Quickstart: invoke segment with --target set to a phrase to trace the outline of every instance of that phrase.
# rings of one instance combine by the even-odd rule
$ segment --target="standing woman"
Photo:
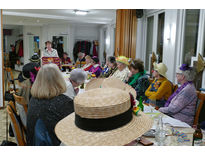
[[[59,57],[58,54],[57,50],[52,48],[52,43],[49,41],[47,41],[46,44],[46,48],[42,55],[42,57]]]
[[[130,65],[130,71],[129,78],[127,83],[135,89],[137,93],[137,100],[139,100],[141,95],[143,101],[147,99],[146,95],[145,97],[145,92],[146,90],[149,86],[149,82],[148,78],[146,74],[146,70],[145,72],[144,67],[143,61],[139,60],[141,59],[136,59],[135,61],[134,59]]]
[[[128,75],[130,72],[128,68],[129,62],[128,63],[128,58],[124,56],[120,56],[116,58],[116,59],[118,70],[111,76],[117,78],[124,82],[125,82],[128,77]]]
[[[31,93],[32,97],[29,104],[28,108],[27,121],[27,134],[26,138],[27,142],[27,145],[35,145],[35,133],[35,127],[37,120],[42,120],[48,132],[50,138],[52,142],[52,145],[59,145],[60,143],[59,139],[56,136],[54,130],[56,123],[71,113],[74,112],[73,101],[69,97],[64,95],[63,93],[66,92],[66,84],[64,79],[57,65],[53,64],[47,64],[42,66],[38,73],[37,77],[31,89]]]

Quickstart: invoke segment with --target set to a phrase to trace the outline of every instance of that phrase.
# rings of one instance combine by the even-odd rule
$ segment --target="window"
[[[154,20],[154,16],[150,16],[152,17],[148,17],[147,20],[147,29],[146,44],[146,64],[145,69],[148,70],[149,70],[149,61],[150,61],[149,59],[150,55],[152,52],[153,36],[153,28]]]
[[[183,57],[183,63],[186,63],[191,64],[191,58],[192,56],[196,56],[197,44],[198,33],[199,21],[200,10],[192,9],[187,9],[186,12],[185,27],[184,36],[184,40]]]
[[[163,46],[164,32],[164,25],[165,13],[162,13],[158,15],[158,28],[157,43],[157,51],[158,59],[158,63],[162,62],[163,58],[162,60],[163,56]]]

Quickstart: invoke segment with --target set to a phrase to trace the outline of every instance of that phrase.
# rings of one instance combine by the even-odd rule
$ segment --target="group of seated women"
[[[48,64],[41,66],[41,68],[32,65],[35,70],[37,71],[35,76],[32,75],[31,70],[27,70],[27,75],[24,68],[23,71],[20,75],[27,81],[34,81],[29,83],[29,97],[24,96],[28,102],[27,124],[27,132],[26,137],[27,141],[27,145],[36,145],[35,140],[36,134],[35,127],[36,123],[39,119],[43,121],[50,137],[53,145],[59,145],[60,143],[54,132],[54,128],[58,121],[59,121],[74,111],[73,100],[77,94],[79,89],[78,88],[85,80],[87,76],[86,71],[96,75],[96,77],[103,78],[112,77],[117,78],[131,86],[136,90],[137,95],[136,99],[139,100],[141,97],[144,103],[157,106],[160,112],[162,112],[170,116],[185,122],[192,126],[195,114],[196,99],[197,101],[196,90],[193,81],[195,76],[194,69],[185,64],[178,68],[176,74],[177,82],[181,85],[175,92],[174,89],[173,83],[168,80],[166,75],[167,69],[166,65],[162,63],[154,63],[154,67],[152,75],[155,79],[151,84],[144,68],[144,64],[142,60],[138,59],[130,61],[127,57],[123,56],[115,57],[113,56],[107,57],[106,63],[105,67],[101,67],[98,57],[92,57],[88,55],[84,57],[86,64],[80,68],[75,69],[71,71],[68,81],[64,79],[60,70],[55,64]]]

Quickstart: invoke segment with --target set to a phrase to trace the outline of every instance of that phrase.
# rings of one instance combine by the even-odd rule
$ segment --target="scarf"
[[[189,81],[185,83],[176,90],[169,98],[165,104],[164,107],[168,107],[174,97],[182,91],[187,85],[192,83],[192,81]]]
[[[136,84],[136,82],[139,78],[140,77],[145,74],[146,74],[146,71],[142,72],[139,72],[132,76],[130,80],[132,81],[128,84],[132,86],[135,82]]]

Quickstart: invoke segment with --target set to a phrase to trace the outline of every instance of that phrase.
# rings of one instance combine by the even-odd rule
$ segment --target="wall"
[[[12,29],[12,35],[6,35],[5,38],[5,42],[6,46],[5,47],[5,51],[8,52],[11,50],[10,45],[11,44],[15,45],[15,41],[24,37],[19,37],[20,34],[23,34],[23,26],[17,26],[12,28],[6,27],[8,26],[4,27],[4,26],[2,27],[8,29],[6,28],[11,29]]]
[[[115,23],[110,24],[104,25],[100,27],[100,45],[99,49],[101,50],[99,50],[100,54],[99,57],[101,62],[104,63],[105,63],[104,56],[103,54],[105,50],[107,56],[114,56],[114,52],[115,40]]]
[[[168,9],[166,10],[165,11],[165,15],[164,34],[164,42],[163,51],[163,63],[165,63],[168,68],[167,76],[170,81],[175,82],[176,78],[175,77],[175,71],[178,63],[177,62],[178,43],[180,34],[179,35],[180,22],[179,24],[180,18],[180,10],[174,9]],[[146,10],[145,13],[144,17],[140,19],[138,19],[137,36],[137,40],[136,45],[137,43],[136,52],[136,58],[140,58],[141,59],[145,62],[146,50],[146,16],[152,15],[151,14],[156,16],[156,13],[158,13],[164,10]],[[153,51],[156,51],[156,39],[154,39],[153,42]],[[157,35],[157,29],[155,25],[154,28],[154,35]]]
[[[39,36],[40,42],[39,47],[41,50],[42,52],[42,40],[41,42],[42,36],[42,32],[41,28],[42,30],[41,26],[23,26],[23,34],[24,38],[23,36],[24,53],[24,64],[26,64],[30,62],[29,60],[32,55],[30,51],[31,50],[30,48],[32,47],[28,46],[32,43],[29,41],[35,41],[32,38],[35,36]]]
[[[0,41],[1,39],[0,46],[0,60],[1,66],[3,66],[3,58],[2,60],[3,56],[2,43],[2,11],[0,8]],[[0,68],[0,86],[1,84],[0,89],[0,107],[3,107],[3,92],[4,94],[3,89],[3,84],[4,86],[3,81],[3,77],[2,79],[3,75],[3,69],[2,71],[3,67],[1,67]]]

